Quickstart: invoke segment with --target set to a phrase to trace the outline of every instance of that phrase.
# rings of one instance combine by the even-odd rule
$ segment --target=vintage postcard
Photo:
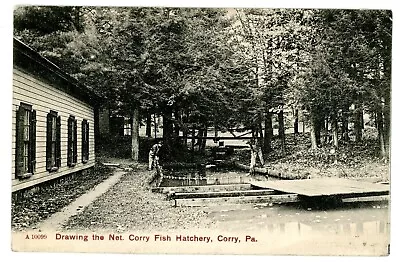
[[[389,256],[391,240],[391,188],[390,169],[391,157],[392,11],[383,9],[216,8],[107,6],[60,6],[20,5],[14,7],[13,22],[11,213],[12,250],[19,252],[67,252],[157,254]]]

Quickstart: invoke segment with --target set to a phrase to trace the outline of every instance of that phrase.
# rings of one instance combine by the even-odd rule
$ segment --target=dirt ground
[[[67,230],[89,230],[94,232],[105,231],[112,231],[122,233],[131,230],[157,230],[193,229],[208,228],[211,226],[211,222],[204,211],[194,208],[177,208],[173,207],[172,202],[166,201],[166,195],[151,192],[148,182],[153,175],[152,171],[147,171],[145,165],[139,164],[134,167],[132,171],[127,172],[121,179],[103,195],[87,207],[84,211],[70,219],[63,228]]]

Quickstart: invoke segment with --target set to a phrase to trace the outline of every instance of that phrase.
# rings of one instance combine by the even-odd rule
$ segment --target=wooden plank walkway
[[[265,189],[271,189],[282,192],[296,194],[309,197],[328,196],[336,196],[344,198],[367,196],[389,195],[390,185],[371,183],[348,179],[336,178],[321,178],[319,179],[287,180],[267,181],[253,181],[250,183],[254,186]]]
[[[202,207],[200,206],[227,205],[245,204],[254,203],[267,203],[274,204],[279,203],[277,204],[287,203],[298,202],[298,194],[282,194],[280,195],[272,195],[252,196],[230,197],[220,197],[198,198],[192,198],[176,199],[172,200],[175,206],[181,206]]]
[[[275,190],[267,189],[260,189],[258,190],[238,190],[230,191],[208,192],[191,192],[175,193],[172,197],[176,199],[199,198],[201,198],[232,197],[251,196],[256,196],[271,195],[277,192]]]

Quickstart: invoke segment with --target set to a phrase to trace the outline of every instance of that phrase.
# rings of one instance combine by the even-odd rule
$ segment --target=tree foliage
[[[317,136],[326,126],[326,121],[338,132],[337,124],[341,123],[344,140],[349,121],[353,122],[356,133],[362,128],[360,121],[363,112],[368,112],[375,119],[382,143],[382,153],[387,154],[390,129],[391,32],[392,28],[391,11],[382,10],[327,10],[271,9],[229,9],[94,7],[45,7],[24,6],[16,8],[14,16],[15,35],[57,64],[70,74],[86,83],[109,101],[109,106],[118,114],[129,115],[136,109],[140,109],[143,116],[150,114],[164,115],[166,121],[177,130],[204,129],[211,125],[221,129],[241,128],[251,129],[261,136],[272,114],[290,108],[302,111]]]

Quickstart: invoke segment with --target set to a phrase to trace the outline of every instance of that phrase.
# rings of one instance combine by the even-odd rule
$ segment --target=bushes
[[[111,158],[119,158],[126,159],[131,158],[131,136],[117,136],[113,137],[103,138],[97,142],[97,152],[98,156],[102,157]],[[139,161],[143,161],[143,162],[147,161],[149,151],[151,147],[155,142],[155,138],[139,137]]]
[[[285,155],[281,149],[279,140],[273,140],[272,146],[273,151],[264,156],[267,165],[284,172],[303,175],[310,174],[313,176],[333,176],[356,177],[364,178],[365,177],[381,177],[384,181],[389,175],[389,165],[380,157],[379,145],[374,138],[373,130],[369,130],[368,136],[366,135],[360,144],[352,141],[340,144],[338,149],[334,151],[331,144],[324,144],[319,149],[311,150],[308,136],[301,135],[294,138],[293,134],[287,135]],[[250,150],[239,150],[235,152],[235,157],[239,163],[249,165],[250,159]]]

